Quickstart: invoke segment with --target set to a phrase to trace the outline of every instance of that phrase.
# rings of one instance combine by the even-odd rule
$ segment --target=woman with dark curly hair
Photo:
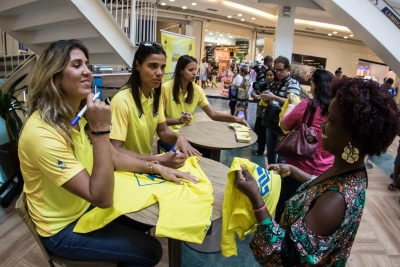
[[[335,81],[332,87],[331,93],[333,97],[328,110],[328,119],[321,124],[322,130],[322,147],[336,157],[332,167],[318,177],[314,177],[291,165],[278,163],[267,167],[283,177],[291,176],[303,184],[287,202],[279,224],[273,219],[262,200],[258,186],[255,180],[246,169],[236,172],[235,186],[248,197],[252,204],[255,216],[259,224],[250,246],[257,261],[263,266],[345,266],[360,223],[365,203],[365,196],[368,183],[368,178],[363,160],[366,155],[380,155],[392,142],[399,130],[399,115],[393,97],[385,90],[381,89],[377,83],[358,79],[341,78]]]
[[[331,101],[330,94],[330,84],[334,76],[331,72],[321,69],[317,69],[313,74],[311,78],[311,88],[310,92],[313,97],[313,99],[306,98],[297,105],[296,99],[293,95],[289,96],[289,105],[282,117],[282,120],[280,126],[284,131],[290,131],[302,123],[302,120],[309,103],[311,104],[311,108],[315,110],[311,127],[312,127],[316,130],[318,142],[315,155],[312,159],[306,158],[300,160],[294,159],[296,158],[285,157],[286,163],[294,166],[307,173],[318,176],[329,169],[332,165],[335,157],[327,151],[322,148],[322,132],[321,123],[328,119],[328,109]],[[279,221],[281,215],[283,211],[282,208],[287,200],[294,194],[301,183],[292,177],[287,177],[282,180],[282,188],[277,208],[275,219]]]

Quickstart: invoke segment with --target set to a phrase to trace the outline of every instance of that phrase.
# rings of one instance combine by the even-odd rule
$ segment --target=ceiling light
[[[254,20],[257,18],[253,17],[250,19]]]
[[[347,37],[349,36],[344,36],[345,39],[349,38]]]
[[[332,33],[329,33],[328,36],[332,36]]]
[[[186,6],[182,6],[182,9],[187,9],[187,7]]]
[[[233,17],[229,15],[226,17],[231,18]]]
[[[242,16],[242,14],[238,14],[238,16]]]
[[[229,38],[233,38],[233,36],[229,36]]]
[[[241,21],[245,21],[245,19],[241,19]]]
[[[212,44],[209,44],[210,47]]]
[[[352,37],[355,35],[351,34],[348,36]]]
[[[333,31],[333,34],[337,34],[337,31]]]
[[[165,6],[167,4],[163,2],[163,3],[160,4],[163,6]]]
[[[214,34],[210,32],[209,35],[213,35]]]
[[[221,34],[218,35],[221,37],[223,37],[223,35]]]
[[[174,2],[176,0],[169,0],[170,2]]]
[[[209,30],[204,30],[207,32]]]
[[[220,45],[220,43],[217,43],[217,45]]]
[[[196,6],[198,4],[196,3],[192,3],[193,6]]]

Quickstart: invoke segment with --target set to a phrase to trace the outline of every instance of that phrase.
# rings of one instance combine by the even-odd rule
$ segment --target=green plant
[[[25,74],[19,78],[12,84],[8,90],[4,94],[0,89],[0,115],[4,120],[11,146],[14,146],[18,143],[19,133],[23,125],[21,118],[18,116],[17,111],[22,111],[25,116],[25,102],[18,100],[14,94],[18,91],[24,90],[29,86],[25,85],[19,88],[16,88],[17,86],[28,74]]]

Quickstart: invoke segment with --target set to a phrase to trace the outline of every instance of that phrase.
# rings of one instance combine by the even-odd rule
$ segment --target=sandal
[[[391,184],[388,186],[388,190],[393,191],[394,191],[399,188],[399,187],[393,184]]]

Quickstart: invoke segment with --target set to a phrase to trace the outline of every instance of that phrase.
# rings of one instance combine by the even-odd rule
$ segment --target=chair
[[[46,249],[43,244],[37,232],[36,227],[29,214],[27,205],[26,196],[24,192],[22,192],[16,203],[16,207],[17,212],[21,218],[27,226],[33,236],[35,240],[38,244],[44,256],[51,267],[55,267],[53,261],[62,266],[84,267],[88,266],[109,267],[116,267],[117,263],[110,262],[90,261],[82,261],[74,260],[66,258],[53,254]]]

